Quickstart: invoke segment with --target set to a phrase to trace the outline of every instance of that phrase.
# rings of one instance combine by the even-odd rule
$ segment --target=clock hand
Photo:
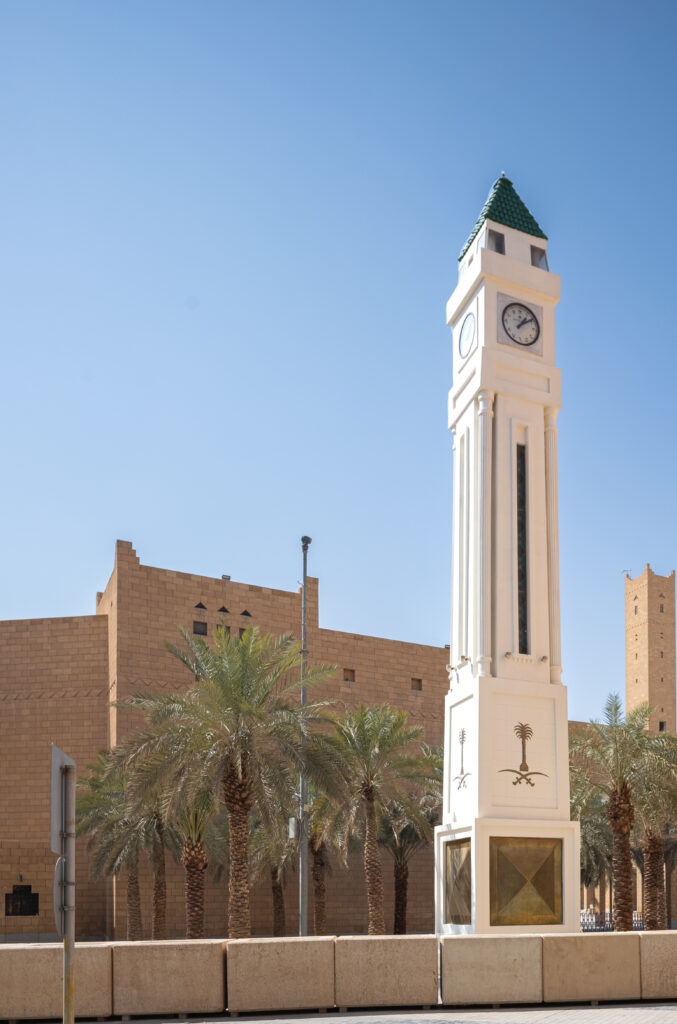
[[[528,317],[524,319],[517,325],[516,329],[520,329],[525,325],[531,322],[534,322],[532,317]]]

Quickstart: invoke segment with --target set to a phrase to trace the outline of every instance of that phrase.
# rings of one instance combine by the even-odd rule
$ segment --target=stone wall
[[[75,1016],[99,1017],[261,1012],[392,1007],[437,1007],[439,986],[442,1006],[528,1005],[677,999],[677,932],[654,932],[592,935],[460,936],[443,938],[439,944],[435,936],[344,937],[75,944]],[[61,1017],[61,945],[17,945],[0,946],[0,1015],[5,1019],[57,1019]]]
[[[106,620],[94,616],[0,622],[0,746],[2,761],[2,788],[0,795],[0,931],[5,941],[10,936],[54,934],[52,882],[56,856],[49,851],[51,743],[56,744],[75,759],[80,772],[107,743],[108,663]],[[91,880],[86,845],[79,842],[76,882],[78,887],[78,930],[81,935],[105,935],[106,882]],[[5,916],[5,897],[18,885],[29,885],[39,897],[39,916]]]

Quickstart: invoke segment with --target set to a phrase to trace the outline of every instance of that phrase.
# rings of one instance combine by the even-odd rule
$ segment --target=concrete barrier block
[[[446,1005],[499,1004],[518,1003],[541,1003],[543,999],[542,940],[539,935],[469,936],[445,936],[441,940],[441,961],[442,1003]]]
[[[113,1014],[118,1015],[183,1014],[223,1012],[226,1008],[225,991],[225,959],[226,941],[218,939],[190,940],[143,941],[113,943]]]
[[[289,937],[233,940],[228,941],[227,960],[227,977],[228,1011],[233,1012],[262,1011],[278,1011],[332,1008],[335,1004],[334,981],[334,937]]]
[[[657,931],[655,932],[643,932],[639,934],[640,943],[641,987],[643,999],[677,999],[677,931]]]
[[[62,979],[63,947],[61,943],[0,944],[0,1019],[62,1019]],[[112,1015],[112,954],[110,945],[103,943],[76,943],[74,953],[75,1017],[104,1017]]]
[[[620,933],[543,935],[543,997],[545,1002],[570,1002],[596,1000],[637,1000],[641,998],[640,972],[640,938],[638,933]]]
[[[338,1007],[387,1006],[413,1006],[438,1005],[438,957],[436,936],[393,936],[354,936],[337,938],[335,948],[336,1001]]]

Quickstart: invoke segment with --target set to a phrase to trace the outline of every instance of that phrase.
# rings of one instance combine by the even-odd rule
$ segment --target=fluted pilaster
[[[459,649],[460,570],[459,543],[460,517],[457,513],[453,518],[452,531],[452,583],[451,606],[450,651],[450,667],[456,667],[460,658]],[[456,434],[456,428],[452,427],[453,483],[454,507],[458,510],[460,506],[460,474]],[[450,671],[450,683],[452,677]]]
[[[545,456],[546,490],[547,545],[549,612],[550,683],[561,683],[561,672],[560,593],[559,570],[558,501],[557,434],[556,422],[557,410],[550,408],[545,408]]]
[[[478,534],[478,576],[477,671],[479,676],[487,676],[491,674],[491,548],[492,522],[491,512],[492,502],[492,426],[494,393],[488,390],[482,390],[477,395],[478,417],[478,512],[477,516]]]

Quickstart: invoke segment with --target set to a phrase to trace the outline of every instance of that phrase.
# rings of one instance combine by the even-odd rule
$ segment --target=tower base
[[[480,934],[574,932],[580,929],[579,896],[579,865],[580,827],[577,821],[539,821],[519,819],[477,818],[470,825],[463,827],[444,825],[435,828],[436,930],[438,934]]]

